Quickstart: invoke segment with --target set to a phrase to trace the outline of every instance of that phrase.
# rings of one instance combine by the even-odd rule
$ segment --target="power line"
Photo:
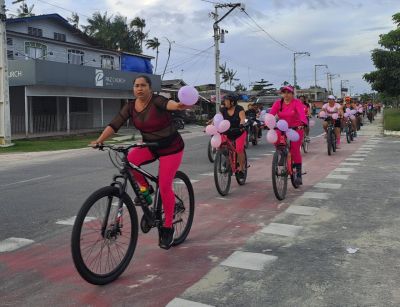
[[[169,69],[178,67],[187,63],[191,61],[197,57],[197,56],[201,56],[202,54],[206,52],[210,49],[214,47],[214,45],[211,46],[201,51],[189,58],[188,58],[181,63],[179,64],[173,65],[169,65],[168,68]]]
[[[282,42],[275,38],[268,32],[255,21],[248,13],[248,12],[243,9],[240,10],[254,23],[254,24],[272,40],[279,45],[284,48],[290,51],[295,52],[297,51],[291,48],[286,44],[283,42]]]
[[[71,10],[56,4],[51,3],[43,0],[35,0],[39,2],[44,3],[62,10],[77,14],[83,16],[87,18],[92,18],[84,14],[80,13],[76,12],[78,11],[73,11]]]

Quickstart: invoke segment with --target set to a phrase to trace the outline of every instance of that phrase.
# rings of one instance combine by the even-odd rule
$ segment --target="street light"
[[[294,63],[294,83],[293,85],[296,90],[297,84],[296,67],[296,56],[298,56],[305,55],[310,56],[310,53],[308,52],[295,52],[293,53]]]
[[[317,67],[326,67],[326,69],[328,69],[328,65],[324,64],[316,64],[318,65],[314,65],[315,75],[315,89],[317,86]]]

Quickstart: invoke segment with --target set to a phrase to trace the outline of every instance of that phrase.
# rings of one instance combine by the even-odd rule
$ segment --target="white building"
[[[8,19],[6,23],[7,35],[7,52],[9,63],[10,102],[12,134],[14,138],[18,136],[30,136],[42,133],[70,132],[76,130],[100,128],[106,126],[127,100],[133,98],[132,91],[132,81],[137,75],[146,74],[153,80],[153,90],[160,91],[161,78],[152,74],[151,57],[147,56],[119,52],[115,50],[106,50],[97,46],[96,42],[68,23],[66,19],[57,14],[49,14],[22,18]]]

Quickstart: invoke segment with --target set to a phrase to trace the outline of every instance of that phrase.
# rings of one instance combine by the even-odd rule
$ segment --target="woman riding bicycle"
[[[229,95],[224,97],[224,108],[220,111],[224,119],[230,121],[230,130],[227,131],[226,135],[222,135],[222,140],[227,137],[228,138],[235,141],[235,147],[238,154],[239,170],[240,176],[244,177],[245,163],[245,155],[244,151],[247,134],[245,130],[240,128],[245,124],[246,116],[243,107],[237,105],[237,98],[231,95]]]
[[[327,117],[323,123],[323,127],[325,131],[325,133],[327,133],[328,123],[329,120],[332,120],[332,115],[336,113],[338,117],[334,122],[336,141],[336,148],[340,150],[341,119],[343,115],[343,113],[342,108],[340,104],[336,102],[336,100],[335,96],[329,94],[328,98],[328,102],[324,104],[320,112],[324,111],[328,117]]]
[[[351,98],[352,97],[346,96],[345,99],[345,105],[343,109],[343,112],[347,110],[347,109],[354,110],[355,110],[355,105]],[[357,122],[355,118],[351,120],[354,133],[355,131],[354,136],[356,136],[357,126]]]
[[[307,99],[306,96],[302,95],[300,95],[299,98],[302,102],[304,106],[304,111],[308,121],[308,126],[304,128],[305,135],[308,139],[310,129],[309,126],[309,121],[312,115],[311,114],[311,108],[309,103],[307,103]]]
[[[298,184],[302,185],[302,165],[301,146],[304,135],[303,127],[307,126],[308,122],[304,110],[304,106],[302,102],[298,99],[294,99],[294,88],[291,86],[285,86],[281,88],[282,98],[276,101],[273,105],[269,113],[276,116],[280,119],[286,120],[291,128],[297,129],[300,136],[299,140],[295,142],[291,142],[290,153],[296,169],[296,180]],[[280,133],[277,129],[278,137],[278,143],[280,138]]]
[[[129,118],[133,124],[141,133],[144,142],[158,143],[158,146],[154,148],[135,148],[131,150],[128,156],[128,161],[138,166],[159,160],[159,186],[165,217],[164,225],[160,228],[159,239],[159,246],[168,250],[173,242],[174,236],[173,218],[175,203],[175,196],[172,186],[173,180],[182,160],[183,155],[184,143],[182,138],[176,129],[169,111],[182,110],[186,108],[186,106],[159,95],[153,94],[151,81],[148,77],[143,75],[136,78],[133,85],[133,93],[136,98],[125,105],[105,129],[98,139],[92,143],[92,145],[101,144],[120,129],[120,128]],[[134,177],[140,186],[146,188],[151,193],[153,190],[144,177],[136,171],[132,171]]]

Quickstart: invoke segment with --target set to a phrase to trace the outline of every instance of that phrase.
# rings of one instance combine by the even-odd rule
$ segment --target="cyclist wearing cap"
[[[311,117],[311,110],[310,105],[311,104],[307,103],[307,99],[306,96],[302,95],[298,97],[302,102],[304,106],[304,111],[308,121],[307,123],[309,124],[309,120]],[[308,124],[308,126],[304,128],[304,130],[306,138],[308,138],[310,129]]]
[[[296,180],[298,184],[302,184],[302,158],[300,149],[304,135],[303,127],[308,125],[307,119],[304,110],[304,106],[302,102],[298,99],[294,99],[294,90],[292,86],[286,86],[281,88],[281,92],[283,97],[275,102],[272,107],[269,113],[276,116],[280,119],[286,120],[291,128],[297,129],[300,136],[299,140],[295,142],[291,142],[290,152],[293,160],[296,171],[297,176]],[[280,131],[277,130],[279,140]]]
[[[345,104],[343,109],[343,113],[344,112],[348,110],[346,109],[355,110],[355,105],[351,98],[347,96],[345,99]],[[356,138],[357,134],[356,132],[357,130],[357,122],[356,118],[352,119],[351,119],[353,131],[354,131],[354,135]]]
[[[237,99],[234,95],[229,95],[224,97],[224,108],[220,111],[224,119],[230,121],[230,128],[227,133],[222,135],[222,140],[227,137],[228,138],[235,141],[235,147],[238,154],[239,170],[239,175],[244,177],[245,161],[245,155],[244,151],[247,133],[242,127],[245,123],[246,117],[245,112],[242,106],[237,105]]]
[[[338,114],[338,119],[334,120],[334,124],[335,130],[337,148],[340,149],[341,117],[343,116],[343,112],[342,108],[340,104],[336,102],[336,100],[335,96],[329,94],[328,98],[328,102],[324,104],[320,112],[324,111],[327,115],[327,117],[323,123],[323,127],[325,131],[325,133],[327,133],[328,123],[328,117],[332,117],[333,114]]]

